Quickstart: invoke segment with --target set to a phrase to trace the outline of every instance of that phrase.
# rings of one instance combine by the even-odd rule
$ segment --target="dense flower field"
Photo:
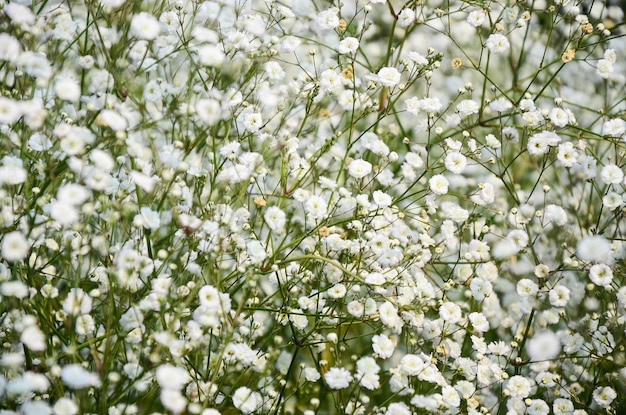
[[[101,414],[272,414],[333,415],[491,414],[568,415],[626,413],[626,122],[624,10],[599,1],[580,3],[574,0],[82,0],[4,0],[0,10],[0,414],[48,415]]]

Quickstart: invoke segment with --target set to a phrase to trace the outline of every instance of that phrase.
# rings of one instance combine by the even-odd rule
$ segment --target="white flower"
[[[555,307],[563,307],[567,306],[567,304],[570,298],[570,289],[562,285],[558,285],[549,291],[549,300],[551,305]]]
[[[343,389],[349,387],[350,383],[353,378],[351,374],[347,369],[343,368],[331,367],[324,375],[324,379],[330,389]]]
[[[568,399],[560,398],[556,398],[553,403],[553,409],[554,415],[571,415],[574,410],[574,406],[572,402]]]
[[[208,45],[204,45],[196,49],[198,63],[204,66],[211,67],[215,67],[219,68],[226,59],[226,56],[221,47],[214,45],[210,44]]]
[[[356,52],[358,50],[359,46],[359,42],[357,38],[351,37],[347,37],[340,41],[340,42],[338,46],[338,52],[341,54],[352,54]]]
[[[368,175],[372,170],[372,164],[366,161],[361,159],[357,159],[352,161],[349,166],[348,171],[351,176],[357,179],[360,179]]]
[[[549,151],[549,147],[558,145],[562,139],[558,135],[552,132],[546,132],[537,133],[530,137],[527,144],[527,148],[530,155],[538,155],[545,154]]]
[[[320,77],[319,85],[321,90],[326,92],[333,93],[339,93],[343,89],[342,80],[341,76],[338,71],[332,69],[328,69],[323,71]]]
[[[97,375],[88,371],[78,364],[71,364],[63,367],[60,376],[63,383],[72,389],[82,389],[92,387],[99,387],[101,382]]]
[[[191,379],[187,371],[183,368],[167,364],[161,364],[156,371],[156,379],[159,385],[163,389],[167,389],[179,391],[188,383],[189,383]]]
[[[438,195],[445,195],[448,191],[449,182],[442,174],[438,174],[430,178],[429,181],[430,190],[434,193]]]
[[[613,271],[608,265],[604,264],[595,264],[590,268],[589,273],[589,277],[592,282],[596,285],[604,287],[609,287],[613,279]]]
[[[543,218],[545,223],[552,223],[558,226],[563,226],[567,223],[568,219],[567,212],[560,206],[552,204],[545,207]]]
[[[327,213],[327,201],[322,197],[317,195],[313,195],[306,200],[305,205],[305,210],[310,218],[316,220],[322,219],[326,217]]]
[[[233,405],[238,409],[244,414],[249,414],[255,411],[263,404],[263,400],[261,394],[257,392],[254,392],[250,389],[246,387],[239,387],[235,392],[232,397]]]
[[[276,206],[272,206],[266,209],[264,216],[264,219],[269,228],[273,231],[279,233],[283,233],[285,230],[286,220],[286,216],[284,212],[280,208]]]
[[[377,190],[375,191],[374,191],[372,196],[373,200],[373,202],[376,206],[380,208],[384,208],[390,206],[392,203],[392,197],[383,191]]]
[[[242,112],[238,118],[238,122],[242,125],[245,130],[251,133],[256,133],[263,126],[263,122],[261,114],[256,112],[252,112],[252,110]]]
[[[503,97],[501,97],[490,103],[489,106],[493,111],[500,112],[504,112],[512,108],[513,104],[507,99]]]
[[[67,314],[76,316],[90,313],[92,309],[92,298],[80,288],[72,288],[63,302],[63,309]]]
[[[600,59],[597,64],[597,74],[601,77],[605,79],[606,79],[610,78],[614,71],[614,67],[612,63],[608,60],[604,59]]]
[[[331,30],[335,28],[339,25],[340,21],[338,15],[339,10],[336,8],[331,8],[318,13],[316,22],[318,27],[323,30]]]
[[[20,107],[17,102],[5,97],[0,97],[0,124],[12,124],[19,120],[22,115],[22,111],[20,111]]]
[[[561,108],[556,107],[558,108],[553,108],[550,112],[549,116],[551,123],[557,127],[564,127],[568,124],[569,120],[567,112]]]
[[[404,324],[400,318],[397,310],[395,306],[388,301],[385,301],[379,308],[379,316],[382,323],[399,334]]]
[[[456,107],[458,112],[461,117],[464,117],[469,115],[478,113],[479,109],[479,105],[476,101],[472,100],[462,100]]]
[[[478,27],[482,26],[486,18],[486,14],[485,11],[481,10],[475,10],[471,12],[470,12],[466,20],[470,25],[477,28]]]
[[[183,412],[187,406],[187,400],[180,391],[171,389],[162,389],[160,393],[160,398],[161,402],[165,408],[175,414],[179,414]]]
[[[593,398],[596,403],[601,407],[606,409],[610,406],[613,401],[617,398],[617,394],[613,388],[606,386],[608,387],[597,387],[593,392]]]
[[[141,12],[133,16],[130,27],[130,32],[135,36],[140,39],[147,40],[153,40],[157,38],[160,32],[161,28],[160,24],[156,17],[149,13],[145,12]]]
[[[78,414],[79,409],[77,404],[71,399],[64,397],[58,399],[52,408],[54,415],[74,415]]]
[[[530,361],[535,362],[547,361],[555,359],[561,351],[561,345],[559,336],[550,330],[537,333],[526,342],[526,351]]]
[[[41,330],[35,325],[31,325],[24,329],[20,337],[20,341],[29,349],[35,352],[43,352],[46,348],[46,340],[47,338]]]
[[[317,382],[321,377],[321,376],[318,370],[312,367],[305,367],[303,370],[303,375],[305,379],[309,382]]]
[[[607,239],[600,235],[596,235],[592,236],[586,237],[579,241],[577,245],[576,252],[577,256],[582,260],[588,262],[599,262],[606,258],[611,253],[611,244]]]
[[[382,359],[386,359],[392,356],[395,349],[395,346],[393,342],[388,336],[384,334],[372,336],[372,347],[374,352],[376,356]]]
[[[445,165],[446,169],[455,174],[461,174],[465,169],[467,165],[467,161],[466,157],[462,154],[458,152],[449,152],[446,156],[445,161]]]
[[[503,34],[495,33],[490,35],[485,44],[489,51],[493,53],[503,53],[509,50],[510,44],[506,37]]]
[[[284,78],[285,74],[285,73],[281,66],[278,62],[274,61],[268,61],[264,66],[265,71],[269,79],[274,80],[280,80]]]
[[[405,8],[399,13],[397,21],[399,26],[405,28],[411,25],[415,20],[416,16],[414,11],[410,8]]]
[[[455,323],[459,322],[462,317],[462,313],[460,307],[456,304],[452,302],[446,302],[440,306],[439,310],[439,314],[442,320],[449,323]]]
[[[207,125],[211,126],[216,124],[220,120],[222,116],[222,110],[221,106],[219,102],[213,99],[201,99],[196,102],[195,106],[195,110],[197,115],[200,120]]]
[[[247,243],[247,251],[250,258],[253,264],[259,264],[263,262],[266,258],[267,254],[264,247],[263,247],[262,243],[256,240],[252,240]]]
[[[412,415],[413,413],[411,410],[405,403],[401,402],[394,402],[390,404],[385,412],[384,415]]]
[[[98,125],[108,127],[115,131],[123,131],[127,128],[128,124],[127,120],[117,112],[112,110],[104,109],[97,115],[96,122]]]
[[[48,403],[42,400],[28,400],[21,405],[20,410],[20,414],[27,415],[51,415],[51,409]]]
[[[135,216],[134,222],[138,227],[142,227],[148,229],[154,230],[159,229],[160,225],[160,217],[159,213],[147,207],[142,207],[139,214]]]
[[[6,297],[14,297],[20,299],[26,298],[29,294],[29,288],[25,284],[20,281],[5,281],[0,287],[0,294]]]
[[[612,119],[605,122],[604,127],[603,125],[604,134],[614,137],[618,137],[622,135],[626,132],[626,121],[621,119],[617,118],[616,119]]]
[[[399,365],[400,369],[403,374],[410,376],[417,376],[423,371],[426,366],[426,364],[423,359],[419,356],[414,354],[405,354],[402,358]]]
[[[440,98],[434,97],[427,97],[422,99],[419,103],[419,107],[424,111],[431,113],[437,113],[442,109],[443,105],[439,99]]]
[[[76,102],[80,99],[81,93],[81,89],[79,83],[75,80],[71,78],[65,77],[60,77],[55,80],[54,89],[56,94],[59,99],[72,102]]]
[[[609,184],[621,184],[624,179],[624,173],[621,168],[614,164],[608,164],[602,168],[600,174],[600,178],[604,183]]]
[[[603,197],[602,202],[604,206],[605,207],[610,210],[613,210],[620,207],[624,202],[624,198],[619,193],[613,192],[609,192]]]
[[[334,285],[328,289],[327,294],[330,298],[337,299],[345,297],[347,290],[344,284],[340,283]]]
[[[384,86],[389,87],[397,85],[400,82],[401,76],[400,72],[396,68],[392,67],[384,67],[379,70],[378,75],[378,81]]]
[[[28,253],[30,246],[27,240],[21,232],[16,231],[5,234],[2,243],[1,254],[3,259],[9,262],[16,262],[25,258]]]
[[[487,295],[491,294],[493,289],[491,282],[488,281],[482,278],[473,278],[470,284],[470,290],[472,295],[475,300],[479,301],[483,301]]]
[[[578,158],[578,153],[574,147],[573,143],[569,142],[565,142],[567,143],[562,143],[558,145],[557,159],[559,162],[559,164],[567,168],[571,167],[577,162]]]
[[[19,41],[14,37],[6,33],[0,33],[0,60],[5,61],[12,63],[16,60],[19,55],[21,48]]]
[[[521,279],[517,284],[517,292],[520,297],[525,298],[531,298],[537,295],[539,288],[535,282],[529,279]]]
[[[530,380],[522,376],[516,375],[510,378],[507,383],[506,387],[509,391],[511,397],[516,398],[524,398],[528,397],[531,391],[532,384],[531,384]]]
[[[483,333],[489,330],[489,323],[486,317],[482,313],[476,312],[471,312],[468,316],[469,321],[476,332]]]

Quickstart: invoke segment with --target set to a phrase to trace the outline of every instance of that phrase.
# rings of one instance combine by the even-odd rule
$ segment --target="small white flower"
[[[517,292],[520,297],[525,298],[531,298],[537,295],[538,291],[538,287],[536,283],[529,279],[521,279],[517,284]]]
[[[1,254],[3,259],[9,262],[16,262],[25,258],[28,253],[30,246],[27,240],[21,232],[16,231],[5,234],[2,243]]]
[[[43,352],[46,348],[46,340],[47,338],[41,330],[35,325],[31,325],[24,329],[20,337],[20,341],[29,349],[35,352]]]
[[[317,195],[313,195],[306,200],[305,205],[305,210],[311,219],[317,220],[325,218],[328,212],[327,209],[327,201],[322,197]]]
[[[606,121],[603,127],[604,134],[614,137],[618,137],[622,135],[626,132],[626,121],[621,119],[617,118]]]
[[[264,66],[265,71],[269,79],[274,80],[280,80],[284,78],[285,74],[285,73],[281,66],[278,62],[274,61],[268,61]]]
[[[384,208],[390,206],[392,203],[392,197],[383,191],[377,190],[375,191],[374,191],[372,196],[374,204],[378,207],[380,208]]]
[[[595,264],[590,268],[589,273],[589,277],[592,282],[596,285],[604,287],[609,287],[613,279],[613,271],[608,265],[604,264]]]
[[[378,80],[383,86],[390,87],[397,85],[400,82],[401,76],[400,72],[396,68],[390,67],[384,67],[379,70],[378,75]]]
[[[498,33],[494,33],[489,36],[485,44],[489,51],[493,53],[503,53],[509,51],[510,44],[507,38],[503,35]]]
[[[475,10],[471,12],[470,12],[466,20],[470,25],[477,28],[478,27],[482,26],[486,18],[486,13],[482,10]]]
[[[267,254],[264,247],[263,247],[262,243],[256,240],[252,240],[247,243],[247,251],[250,258],[253,264],[259,264],[263,262],[266,258]]]
[[[561,351],[561,343],[558,335],[551,331],[537,332],[532,338],[530,338],[526,344],[526,351],[531,362],[538,362],[552,360],[556,358]]]
[[[366,161],[361,159],[357,159],[352,161],[349,166],[348,169],[349,174],[356,179],[360,179],[368,175],[372,170],[372,164]]]
[[[343,389],[349,387],[350,383],[353,378],[351,373],[347,369],[343,368],[331,367],[324,375],[324,379],[330,389]]]
[[[275,232],[280,233],[284,232],[286,223],[286,216],[284,212],[280,208],[276,206],[272,206],[266,209],[264,216],[264,219],[270,229]]]
[[[522,376],[516,375],[510,378],[507,383],[506,387],[509,391],[511,397],[516,398],[524,398],[528,397],[531,391],[532,384],[531,384],[530,380]]]
[[[180,367],[169,364],[161,364],[156,371],[156,379],[159,385],[163,389],[167,389],[179,391],[189,382],[191,378],[186,370]]]
[[[611,244],[607,239],[600,235],[596,235],[592,236],[586,237],[579,241],[577,245],[576,252],[577,256],[582,260],[588,262],[599,262],[606,258],[611,253]]]
[[[392,356],[395,349],[395,346],[393,342],[388,336],[384,334],[372,336],[372,347],[374,352],[376,356],[382,359],[387,359]]]
[[[452,302],[446,302],[440,306],[439,310],[439,314],[442,320],[446,322],[454,324],[460,321],[462,317],[462,312],[459,306]]]
[[[97,375],[85,369],[80,364],[71,364],[63,367],[60,376],[63,383],[72,389],[82,389],[92,387],[99,387],[101,382]]]
[[[153,40],[157,38],[160,32],[161,27],[159,22],[156,17],[149,13],[145,12],[141,12],[133,16],[130,27],[130,32],[135,36],[140,39],[147,40]]]
[[[411,25],[415,20],[416,16],[414,11],[410,8],[404,8],[399,14],[397,19],[398,23],[399,26],[405,28]]]
[[[239,387],[235,392],[232,397],[233,405],[238,409],[244,414],[249,414],[255,411],[263,404],[263,400],[261,395],[257,392],[253,392],[250,388],[244,387]]]
[[[610,406],[613,401],[617,398],[617,394],[613,388],[606,386],[608,387],[597,387],[593,392],[593,398],[596,403],[601,407],[606,409]]]
[[[429,181],[430,190],[434,193],[438,195],[445,195],[448,191],[449,181],[443,175],[439,174],[432,177]]]
[[[479,105],[476,101],[472,100],[462,100],[456,107],[458,112],[461,117],[465,117],[469,115],[478,113],[479,109]]]
[[[78,414],[79,409],[77,404],[70,398],[63,397],[56,401],[52,409],[54,414],[55,415],[74,415]]]
[[[419,356],[414,354],[405,354],[402,358],[399,365],[400,369],[403,374],[410,376],[417,376],[423,371],[426,366],[426,364],[423,359]]]
[[[320,12],[317,16],[317,27],[323,30],[331,30],[335,28],[339,25],[340,21],[338,15],[338,8],[331,8]]]
[[[59,99],[71,102],[76,102],[80,99],[81,93],[81,89],[79,83],[75,80],[71,78],[65,77],[60,77],[55,80],[54,89],[56,94]]]
[[[356,52],[358,50],[359,46],[359,42],[357,38],[351,37],[346,37],[339,43],[338,48],[338,52],[341,54],[352,54]]]
[[[446,156],[445,161],[445,165],[446,169],[455,174],[461,174],[465,169],[467,165],[467,161],[466,157],[462,154],[458,152],[449,152]]]
[[[551,305],[555,307],[565,307],[569,301],[570,297],[570,289],[562,285],[558,285],[549,291],[549,300]]]
[[[604,183],[609,184],[621,184],[624,179],[624,173],[621,168],[614,164],[608,164],[602,168],[600,174],[600,178]]]

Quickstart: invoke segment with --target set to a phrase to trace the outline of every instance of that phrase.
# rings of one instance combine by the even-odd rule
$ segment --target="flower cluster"
[[[620,32],[625,13],[617,6],[568,0],[503,1],[287,0],[126,0],[44,1],[6,0],[0,6],[0,414],[18,414],[348,414],[352,415],[485,414],[575,415],[626,412],[626,158],[625,43]]]

